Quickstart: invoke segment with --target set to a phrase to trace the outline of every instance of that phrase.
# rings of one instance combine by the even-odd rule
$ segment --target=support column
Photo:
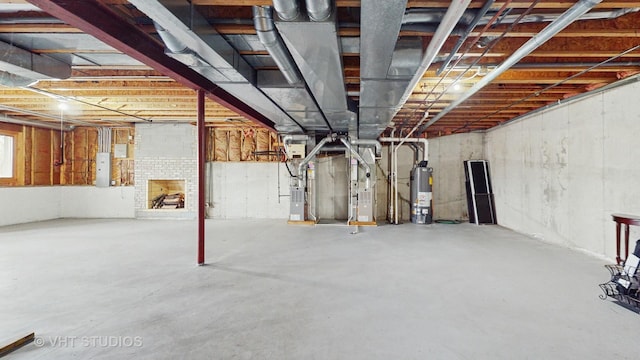
[[[198,149],[197,163],[198,185],[198,265],[204,265],[205,261],[205,171],[206,149],[205,115],[205,92],[203,89],[199,89],[197,93],[197,129],[198,137],[197,141]]]

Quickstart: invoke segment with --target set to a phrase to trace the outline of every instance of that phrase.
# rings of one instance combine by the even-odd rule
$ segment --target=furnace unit
[[[411,170],[411,190],[410,194],[411,216],[411,222],[418,224],[431,224],[433,219],[432,208],[432,186],[433,180],[432,175],[433,169],[428,167],[426,161],[422,161],[415,167]]]
[[[305,192],[303,187],[296,187],[294,186],[290,188],[290,211],[289,220],[294,221],[305,221]]]

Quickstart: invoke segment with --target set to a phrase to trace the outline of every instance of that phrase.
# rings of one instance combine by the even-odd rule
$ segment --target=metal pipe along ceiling
[[[471,0],[460,0],[458,1],[453,1],[448,9],[427,48],[423,59],[414,76],[413,76],[402,97],[399,104],[399,108],[404,105],[416,86],[422,78],[437,55],[462,16],[463,16]]]
[[[275,29],[272,16],[271,7],[267,6],[253,6],[253,12],[255,28],[259,39],[273,59],[289,84],[294,84],[299,83],[301,79],[297,71],[293,60],[284,46]]]
[[[455,55],[465,42],[469,35],[478,24],[483,17],[488,11],[496,0],[487,0],[483,6],[476,14],[476,15],[471,22],[467,27],[462,36],[458,40],[443,63],[440,67],[436,72],[438,76],[446,69]]]
[[[423,146],[423,160],[428,162],[428,140],[425,138],[411,138],[389,137],[382,137],[378,140],[383,143],[386,142],[391,143],[391,147],[397,150],[397,146],[393,146],[395,142],[402,141],[405,143],[421,143]]]
[[[506,60],[478,82],[468,91],[459,98],[454,101],[429,121],[421,127],[420,132],[424,131],[428,127],[432,125],[483,88],[522,59],[565,28],[596,5],[603,1],[601,0],[581,0],[569,9],[558,18],[533,37],[517,50]]]

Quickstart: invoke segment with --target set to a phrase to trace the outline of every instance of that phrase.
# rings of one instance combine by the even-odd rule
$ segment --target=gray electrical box
[[[101,152],[96,154],[96,181],[95,183],[96,187],[109,187],[111,180],[111,170],[110,153],[106,152]]]
[[[290,189],[290,213],[289,220],[294,221],[305,221],[305,197],[304,188],[293,186]]]

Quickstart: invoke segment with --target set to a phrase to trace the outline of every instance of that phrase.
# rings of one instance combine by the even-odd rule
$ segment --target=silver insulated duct
[[[275,0],[274,5],[277,15],[275,23],[280,35],[294,60],[311,93],[319,105],[333,130],[340,132],[349,131],[357,123],[355,113],[349,111],[342,67],[341,46],[337,31],[333,6],[329,0],[315,1],[308,0],[306,4],[307,14],[294,15],[299,10],[296,0]]]
[[[415,59],[415,51],[423,49],[420,41],[405,39],[396,43],[402,23],[407,1],[370,0],[362,2],[361,49],[361,63],[360,122],[359,136],[363,138],[375,138],[388,126],[395,115],[405,103],[424,74],[436,57],[445,42],[463,16],[471,0],[461,0],[453,1],[445,13],[441,15],[440,23],[425,52]]]
[[[198,12],[189,0],[130,0],[128,1],[154,21],[168,49],[168,55],[177,59],[247,104],[251,106],[274,122],[278,131],[287,132],[295,132],[301,130],[300,126],[271,99],[256,87],[257,79],[256,71],[244,59],[221,35],[216,32],[203,15]]]
[[[273,59],[289,84],[294,84],[299,83],[301,79],[295,67],[293,60],[284,46],[275,29],[273,21],[271,7],[267,6],[253,6],[253,17],[256,30],[259,39]]]
[[[313,21],[324,21],[328,19],[331,14],[331,0],[305,0],[305,2],[309,18]]]

